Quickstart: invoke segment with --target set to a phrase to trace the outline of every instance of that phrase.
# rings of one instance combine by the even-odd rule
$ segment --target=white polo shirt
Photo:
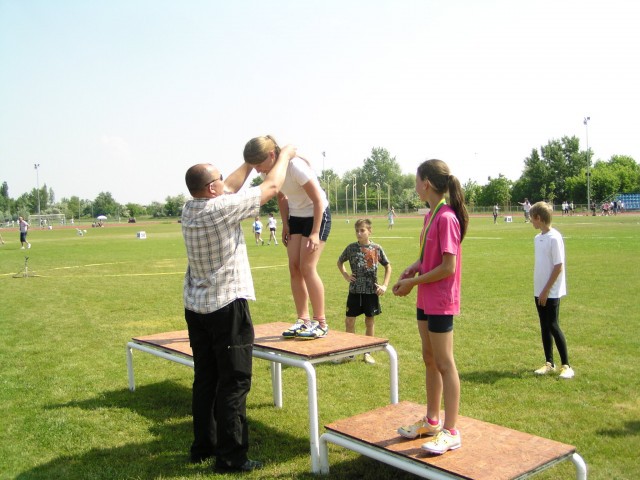
[[[552,227],[549,232],[537,234],[534,239],[535,254],[534,275],[534,296],[538,297],[542,291],[548,280],[555,265],[563,264],[563,269],[550,290],[548,298],[559,298],[566,295],[565,260],[565,255],[563,239],[561,233]]]

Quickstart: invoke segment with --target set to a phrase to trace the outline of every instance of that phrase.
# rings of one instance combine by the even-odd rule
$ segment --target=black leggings
[[[546,361],[553,364],[553,343],[554,339],[563,365],[569,365],[568,355],[566,341],[563,333],[559,325],[559,316],[560,298],[548,298],[545,306],[538,305],[538,297],[534,298],[540,321],[542,343],[545,355]]]

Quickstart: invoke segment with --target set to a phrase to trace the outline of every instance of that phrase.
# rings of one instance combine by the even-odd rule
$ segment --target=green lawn
[[[186,263],[179,223],[112,224],[77,237],[75,229],[32,230],[28,236],[34,248],[20,251],[17,230],[0,230],[6,243],[0,247],[0,329],[0,479],[209,479],[211,464],[188,465],[187,454],[191,439],[190,396],[192,373],[188,368],[136,352],[136,392],[128,391],[124,345],[133,336],[183,329],[182,281]],[[555,225],[565,236],[569,295],[562,302],[561,319],[576,377],[568,382],[531,374],[544,362],[532,292],[533,237],[537,231],[516,216],[513,223],[494,224],[491,217],[473,217],[463,248],[463,312],[455,321],[455,347],[462,388],[461,414],[574,445],[588,464],[590,479],[640,479],[640,431],[639,318],[640,216],[626,215],[615,217],[557,217]],[[266,462],[266,468],[241,478],[310,479],[306,379],[301,369],[283,368],[284,409],[273,408],[268,363],[255,359],[253,388],[249,398],[252,457]],[[341,365],[325,364],[317,366],[320,425],[388,404],[388,357],[378,352],[375,367],[358,362]],[[376,319],[376,335],[388,338],[400,357],[400,399],[424,403],[424,372],[415,320],[415,295],[398,299],[389,294],[382,298],[383,314]],[[258,301],[251,304],[254,322],[295,321],[284,246],[255,246],[248,221],[245,226]],[[336,267],[337,257],[348,242],[354,241],[353,223],[338,215],[318,270],[325,281],[329,327],[342,330],[347,287]],[[375,217],[373,239],[383,246],[394,267],[393,278],[417,256],[421,218],[399,218],[390,232],[384,217]],[[366,479],[415,478],[336,446],[330,447],[331,479],[358,478]],[[573,464],[566,462],[537,476],[542,479],[574,478]],[[29,255],[29,269],[40,276],[14,279]],[[135,238],[138,230],[147,231],[146,241]],[[364,320],[358,319],[358,332],[364,332]]]

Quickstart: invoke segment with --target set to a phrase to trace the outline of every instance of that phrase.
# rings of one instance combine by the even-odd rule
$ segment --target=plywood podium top
[[[292,324],[284,322],[275,322],[254,326],[255,335],[254,348],[268,351],[272,351],[312,359],[351,351],[388,345],[388,339],[347,333],[330,329],[326,337],[312,340],[290,339],[284,339],[281,334]],[[192,353],[187,329],[150,335],[133,337],[134,342],[147,345],[191,357]]]
[[[495,480],[521,478],[527,474],[553,464],[573,454],[577,450],[573,446],[460,415],[457,426],[460,430],[462,442],[461,448],[439,455],[432,455],[420,448],[430,437],[409,440],[400,436],[396,431],[398,427],[418,421],[426,413],[426,406],[406,401],[397,403],[325,425],[327,429],[369,444],[374,445],[441,470],[452,473],[462,478],[482,480]]]

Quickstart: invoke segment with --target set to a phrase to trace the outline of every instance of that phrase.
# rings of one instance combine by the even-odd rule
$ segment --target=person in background
[[[393,229],[393,227],[395,222],[394,218],[398,216],[397,215],[394,209],[394,207],[391,207],[388,212],[388,230]]]
[[[522,206],[523,206],[524,213],[525,223],[528,223],[530,220],[530,211],[531,205],[528,199],[529,198],[525,198],[524,202],[517,202]]]
[[[27,236],[30,225],[22,216],[19,216],[18,222],[19,226],[20,239],[21,245],[21,249],[25,249],[25,244],[27,249],[31,249],[31,244],[27,240]]]
[[[256,216],[252,227],[254,232],[256,245],[264,245],[264,241],[261,236],[262,231],[263,227],[262,223],[260,220],[260,216]]]
[[[277,224],[277,220],[274,216],[273,213],[269,213],[268,223],[268,227],[270,232],[270,236],[267,245],[270,245],[272,240],[274,241],[275,245],[279,245],[278,244],[276,236]]]

